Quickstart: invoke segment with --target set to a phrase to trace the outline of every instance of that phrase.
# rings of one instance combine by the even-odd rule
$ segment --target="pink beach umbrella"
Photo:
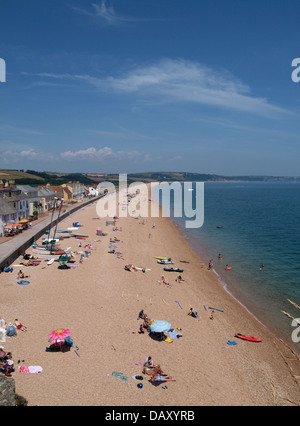
[[[64,342],[64,339],[69,336],[70,336],[71,332],[69,329],[60,328],[55,330],[50,333],[49,332],[49,337],[53,343],[56,343],[59,339],[59,341]]]

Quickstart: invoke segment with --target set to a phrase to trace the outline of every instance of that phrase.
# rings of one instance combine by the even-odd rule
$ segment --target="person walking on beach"
[[[212,258],[209,262],[208,268],[209,270],[213,268],[213,260]]]

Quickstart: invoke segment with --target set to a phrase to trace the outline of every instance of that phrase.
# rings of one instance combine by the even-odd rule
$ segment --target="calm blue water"
[[[221,278],[227,289],[254,315],[277,335],[285,340],[293,350],[300,355],[300,343],[292,342],[291,333],[296,328],[291,326],[291,320],[282,314],[281,310],[286,311],[296,318],[300,318],[300,310],[296,308],[286,300],[290,299],[300,305],[300,183],[227,183],[204,183],[204,189],[205,198],[204,205],[204,225],[197,229],[184,229],[185,218],[172,218],[182,229],[194,248],[204,260],[214,259],[214,268]],[[226,264],[232,266],[232,271],[225,271]],[[260,271],[260,265],[264,263],[264,268]],[[222,257],[218,260],[219,251]]]

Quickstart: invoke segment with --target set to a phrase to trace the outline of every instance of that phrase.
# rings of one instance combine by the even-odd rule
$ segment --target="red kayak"
[[[254,342],[261,342],[262,340],[262,339],[257,337],[251,336],[243,335],[239,333],[235,334],[235,336],[241,339]]]

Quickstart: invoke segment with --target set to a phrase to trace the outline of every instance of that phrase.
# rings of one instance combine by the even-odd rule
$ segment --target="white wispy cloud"
[[[85,160],[94,159],[103,159],[106,157],[115,157],[116,155],[111,148],[107,147],[104,147],[97,150],[95,147],[90,147],[88,148],[83,150],[71,151],[71,150],[64,152],[60,153],[60,157],[67,160],[81,159]]]
[[[2,159],[6,162],[17,162],[27,160],[33,160],[31,161],[40,160],[52,160],[55,158],[53,154],[44,152],[38,151],[32,148],[27,148],[29,149],[17,150],[19,151],[13,150],[7,150],[3,151],[1,155]]]
[[[118,14],[115,10],[112,4],[108,4],[107,0],[102,0],[101,3],[91,3],[89,9],[77,7],[78,6],[72,5],[70,6],[73,10],[82,14],[88,16],[98,19],[102,23],[112,26],[116,26],[125,23],[136,22],[151,21],[152,19],[140,17],[136,17]]]
[[[270,117],[290,112],[274,105],[265,98],[253,95],[250,87],[242,82],[226,70],[215,70],[200,63],[182,59],[163,59],[153,64],[145,66],[138,66],[126,72],[116,75],[111,75],[105,78],[92,76],[87,74],[78,75],[64,74],[42,73],[35,75],[46,78],[69,80],[76,82],[80,81],[95,88],[99,91],[108,93],[112,96],[114,94],[131,96],[132,98],[150,102],[163,103],[185,103],[205,105]]]
[[[60,157],[65,160],[70,161],[78,160],[101,161],[109,159],[120,161],[124,160],[125,161],[129,160],[135,162],[147,162],[152,160],[151,154],[141,152],[136,150],[121,150],[115,151],[109,147],[105,147],[98,149],[94,147],[90,147],[85,149],[81,150],[74,151],[70,150],[60,153]]]
[[[142,163],[152,161],[152,156],[148,153],[136,150],[114,150],[109,147],[105,146],[100,148],[90,147],[78,150],[69,150],[54,154],[50,152],[38,151],[33,148],[14,150],[3,150],[1,154],[1,160],[6,163],[21,163],[25,161],[50,161],[54,160],[57,162],[62,161],[71,163],[75,161],[87,161],[91,162],[93,161],[102,162],[111,160],[119,162],[122,161],[129,161],[135,163]]]

